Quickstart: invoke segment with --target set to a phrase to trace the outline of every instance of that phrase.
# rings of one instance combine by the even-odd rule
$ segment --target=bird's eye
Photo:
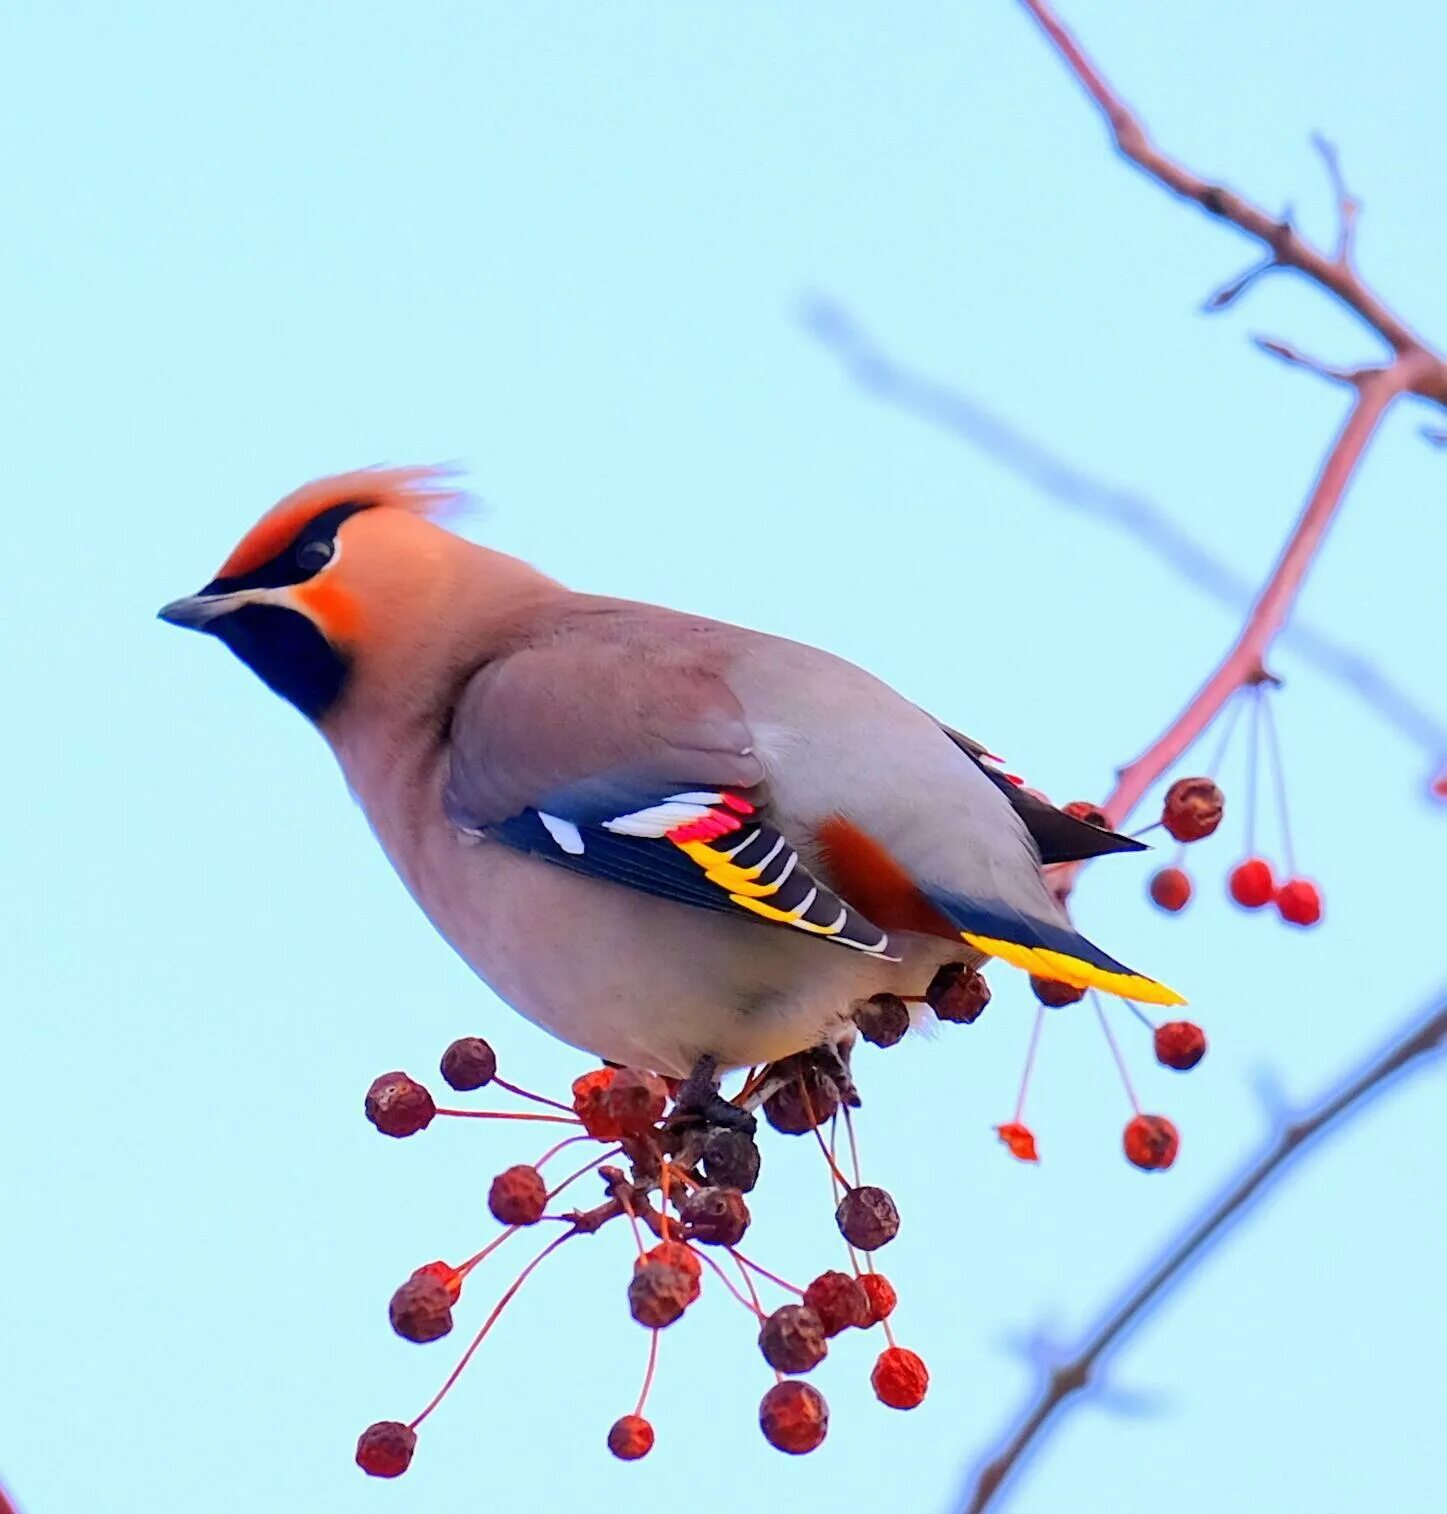
[[[314,538],[303,542],[297,547],[295,555],[298,566],[309,573],[317,572],[329,562],[334,554],[334,545],[330,540]]]

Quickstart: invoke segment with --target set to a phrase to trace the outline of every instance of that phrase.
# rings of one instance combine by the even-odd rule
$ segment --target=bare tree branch
[[[1447,363],[1364,283],[1350,259],[1358,204],[1346,191],[1334,148],[1317,138],[1338,201],[1339,233],[1336,251],[1330,256],[1307,241],[1288,219],[1277,219],[1233,190],[1201,177],[1155,148],[1139,118],[1107,82],[1045,0],[1020,0],[1105,118],[1121,154],[1164,187],[1262,243],[1272,265],[1298,271],[1324,289],[1384,339],[1398,360],[1407,360],[1399,371],[1400,389],[1447,407]]]
[[[1305,1113],[1286,1121],[1273,1133],[1266,1146],[1204,1208],[1202,1212],[1145,1272],[1133,1281],[1073,1354],[1044,1374],[1031,1402],[1023,1409],[998,1449],[971,1474],[960,1506],[964,1514],[982,1514],[1080,1394],[1090,1385],[1099,1366],[1125,1344],[1132,1331],[1249,1208],[1278,1176],[1327,1133],[1339,1129],[1384,1092],[1440,1056],[1447,1042],[1447,990],[1444,986],[1425,1009],[1399,1028],[1367,1063]]]
[[[839,360],[847,375],[869,394],[968,442],[1051,500],[1123,530],[1197,588],[1231,609],[1245,609],[1255,596],[1255,587],[1204,542],[1179,525],[1152,500],[1084,473],[972,397],[896,361],[844,307],[820,295],[803,301],[800,316],[805,329]],[[1351,690],[1397,731],[1418,746],[1437,769],[1447,764],[1447,728],[1367,657],[1342,640],[1295,619],[1280,634],[1294,651]]]

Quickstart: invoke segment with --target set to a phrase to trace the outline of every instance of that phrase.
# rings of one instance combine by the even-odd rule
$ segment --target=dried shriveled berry
[[[534,1167],[521,1164],[506,1169],[494,1178],[488,1194],[488,1206],[493,1216],[504,1225],[530,1225],[539,1221],[545,1212],[547,1200],[547,1189],[541,1173]]]
[[[884,1189],[871,1185],[865,1185],[848,1190],[836,1209],[836,1220],[842,1234],[849,1244],[863,1251],[874,1251],[894,1238],[898,1231],[900,1222],[898,1210],[891,1196]]]
[[[859,1282],[869,1301],[871,1324],[877,1324],[888,1318],[897,1306],[897,1292],[887,1278],[880,1273],[868,1272],[861,1275]]]
[[[1174,839],[1181,842],[1193,842],[1211,835],[1219,826],[1224,812],[1224,797],[1219,787],[1208,777],[1192,777],[1178,780],[1168,790],[1163,804],[1162,825]]]
[[[761,1400],[759,1413],[760,1427],[766,1439],[775,1448],[790,1454],[805,1454],[817,1448],[826,1437],[828,1424],[828,1407],[822,1395],[812,1385],[790,1378],[771,1387]]]
[[[1020,1160],[1028,1162],[1039,1162],[1035,1137],[1029,1128],[1019,1122],[1011,1122],[995,1127],[997,1135],[1013,1156]]]
[[[940,1020],[954,1023],[973,1024],[990,1001],[990,989],[982,974],[962,963],[945,964],[937,971],[926,992],[926,1001]]]
[[[754,1138],[745,1132],[723,1128],[714,1128],[708,1133],[701,1155],[702,1171],[712,1185],[751,1192],[758,1180],[760,1168],[760,1152]]]
[[[1053,1008],[1062,1008],[1076,1003],[1083,999],[1085,994],[1085,988],[1050,979],[1046,979],[1031,974],[1029,981],[1036,998],[1043,1005]]]
[[[736,1246],[742,1239],[750,1222],[750,1214],[741,1192],[733,1188],[716,1186],[701,1188],[690,1192],[679,1204],[679,1216],[687,1231],[689,1239],[711,1245]]]
[[[651,1423],[639,1415],[629,1414],[618,1419],[609,1430],[607,1440],[608,1449],[615,1457],[627,1461],[639,1459],[647,1455],[654,1445],[655,1435]]]
[[[760,1350],[768,1363],[778,1371],[790,1373],[804,1373],[813,1369],[827,1355],[827,1341],[823,1323],[813,1309],[807,1306],[790,1304],[776,1310],[763,1322],[759,1337]]]
[[[1157,1027],[1154,1033],[1154,1049],[1158,1063],[1176,1070],[1184,1071],[1195,1067],[1205,1055],[1207,1043],[1203,1030],[1191,1021],[1169,1021]]]
[[[445,1336],[452,1328],[451,1308],[454,1298],[449,1288],[440,1278],[423,1270],[414,1274],[395,1291],[389,1305],[389,1315],[393,1329],[405,1339],[419,1343],[425,1343]]]
[[[1318,923],[1322,917],[1323,910],[1320,892],[1315,883],[1303,878],[1293,878],[1282,884],[1276,894],[1275,903],[1282,918],[1289,923],[1302,927],[1309,927]]]
[[[634,1068],[618,1069],[600,1098],[610,1124],[623,1136],[640,1136],[651,1129],[662,1119],[668,1100],[668,1090],[662,1078],[650,1072]]]
[[[451,1301],[455,1304],[460,1296],[463,1279],[460,1272],[444,1261],[439,1260],[427,1264],[415,1270],[413,1277],[427,1275],[436,1278],[447,1288]]]
[[[803,1301],[818,1317],[827,1336],[832,1338],[848,1328],[867,1328],[873,1321],[870,1299],[858,1279],[850,1274],[839,1271],[828,1271],[813,1280],[805,1290]]]
[[[798,1055],[777,1065],[788,1074],[786,1081],[765,1100],[762,1107],[766,1119],[772,1128],[786,1134],[806,1134],[827,1122],[838,1110],[840,1102],[837,1086],[817,1061]]]
[[[678,1319],[696,1295],[695,1281],[683,1268],[653,1260],[637,1267],[628,1285],[629,1308],[633,1318],[640,1324],[652,1329],[664,1328]]]
[[[853,1017],[862,1037],[871,1044],[884,1048],[893,1046],[903,1038],[910,1028],[909,1009],[903,1000],[893,993],[879,993],[853,1004]]]
[[[691,1305],[701,1294],[702,1263],[689,1245],[676,1241],[666,1241],[658,1244],[635,1260],[635,1272],[652,1261],[679,1268],[690,1280],[692,1285],[687,1302]]]
[[[428,1090],[404,1072],[394,1071],[380,1076],[373,1081],[366,1095],[364,1109],[367,1118],[381,1133],[398,1138],[409,1136],[426,1128],[436,1114],[436,1106]]]
[[[1169,866],[1159,870],[1150,878],[1149,891],[1152,901],[1163,910],[1174,913],[1183,910],[1192,897],[1192,885],[1189,875],[1179,867]]]
[[[1276,887],[1270,866],[1263,858],[1253,857],[1240,862],[1229,874],[1229,891],[1233,900],[1243,908],[1258,909],[1270,903],[1275,895]]]
[[[1179,1135],[1173,1123],[1162,1115],[1136,1115],[1126,1126],[1123,1135],[1123,1148],[1128,1161],[1144,1170],[1164,1170],[1173,1164],[1179,1148]]]
[[[496,1053],[485,1040],[479,1037],[465,1037],[454,1041],[447,1048],[440,1061],[440,1071],[447,1084],[456,1091],[474,1091],[489,1084],[497,1073]]]
[[[416,1445],[416,1434],[408,1425],[394,1421],[375,1422],[362,1432],[357,1444],[355,1459],[358,1466],[369,1475],[384,1478],[395,1478],[406,1471],[411,1461]]]
[[[921,1358],[914,1351],[892,1345],[881,1353],[871,1373],[871,1382],[878,1399],[889,1407],[905,1410],[917,1407],[925,1398],[930,1376]]]
[[[622,1134],[606,1101],[606,1095],[616,1075],[613,1068],[600,1068],[583,1075],[572,1083],[573,1107],[588,1134],[599,1140],[611,1142],[617,1140]]]
[[[1061,807],[1066,814],[1103,829],[1111,829],[1109,819],[1098,805],[1088,801],[1072,801]]]

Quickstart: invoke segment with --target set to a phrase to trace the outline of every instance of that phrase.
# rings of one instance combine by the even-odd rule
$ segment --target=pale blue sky
[[[1374,343],[1309,289],[1279,279],[1211,321],[1197,307],[1252,251],[1111,160],[1096,121],[1015,4],[781,6],[168,4],[10,6],[0,24],[9,556],[5,619],[11,709],[3,1027],[0,1470],[28,1514],[602,1508],[940,1509],[1028,1383],[1015,1335],[1077,1329],[1261,1136],[1260,1072],[1302,1097],[1329,1080],[1440,981],[1442,813],[1422,801],[1429,757],[1284,648],[1279,714],[1302,864],[1324,883],[1329,920],[1312,934],[1232,913],[1218,898],[1236,827],[1201,849],[1199,907],[1167,921],[1141,899],[1148,864],[1120,859],[1091,871],[1079,913],[1097,940],[1189,991],[1214,1049],[1190,1079],[1161,1073],[1122,1017],[1145,1099],[1183,1127],[1177,1170],[1147,1179],[1118,1157],[1123,1098],[1088,1015],[1051,1020],[1032,1109],[1046,1162],[1015,1166],[989,1132],[1010,1111],[1029,1005],[1008,981],[979,1025],[862,1060],[868,1171],[898,1195],[906,1225],[886,1260],[902,1294],[898,1331],[934,1369],[928,1405],[906,1417],[872,1402],[868,1340],[842,1341],[819,1377],[835,1411],[827,1448],[795,1462],[762,1445],[753,1407],[767,1381],[741,1310],[717,1298],[665,1338],[651,1458],[618,1466],[601,1439],[635,1394],[646,1342],[622,1309],[627,1237],[581,1245],[520,1298],[396,1485],[370,1483],[350,1464],[355,1433],[372,1418],[415,1413],[454,1354],[393,1339],[384,1302],[411,1266],[487,1238],[486,1181],[538,1143],[454,1121],[405,1144],[379,1139],[359,1114],[370,1077],[398,1064],[424,1074],[454,1034],[486,1033],[517,1080],[560,1089],[586,1062],[511,1016],[452,958],[391,877],[314,733],[218,647],[154,623],[155,606],[200,584],[263,507],[308,476],[369,463],[459,459],[488,508],[467,529],[580,586],[673,603],[815,641],[865,663],[993,747],[1059,798],[1098,794],[1214,660],[1234,622],[1129,541],[1059,510],[956,439],[860,394],[798,321],[811,292],[842,302],[900,359],[975,396],[1094,475],[1149,495],[1248,576],[1265,570],[1342,412],[1343,394],[1254,354],[1246,333],[1265,329],[1337,361],[1369,358]],[[1310,1163],[1137,1339],[1118,1381],[1152,1397],[1150,1417],[1075,1414],[1015,1495],[1019,1514],[1436,1508],[1447,1466],[1441,1438],[1443,1081],[1429,1072]],[[1381,290],[1428,333],[1445,334],[1442,72],[1447,19],[1420,0],[1300,4],[1073,0],[1067,12],[1164,143],[1328,236],[1331,206],[1307,133],[1333,135],[1366,205],[1360,259]],[[1375,658],[1440,719],[1444,468],[1406,407],[1393,414],[1307,587],[1302,613]],[[753,1248],[797,1276],[838,1260],[818,1161],[779,1138],[769,1148]]]

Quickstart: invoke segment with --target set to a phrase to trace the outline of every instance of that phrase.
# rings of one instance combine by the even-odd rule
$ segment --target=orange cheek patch
[[[958,932],[951,922],[928,902],[909,875],[882,844],[837,814],[824,822],[817,834],[829,880],[834,889],[864,916],[885,931],[906,931],[958,940]]]
[[[324,575],[297,586],[292,591],[295,601],[312,619],[327,638],[334,643],[353,642],[360,627],[361,614],[356,599],[342,587]]]

